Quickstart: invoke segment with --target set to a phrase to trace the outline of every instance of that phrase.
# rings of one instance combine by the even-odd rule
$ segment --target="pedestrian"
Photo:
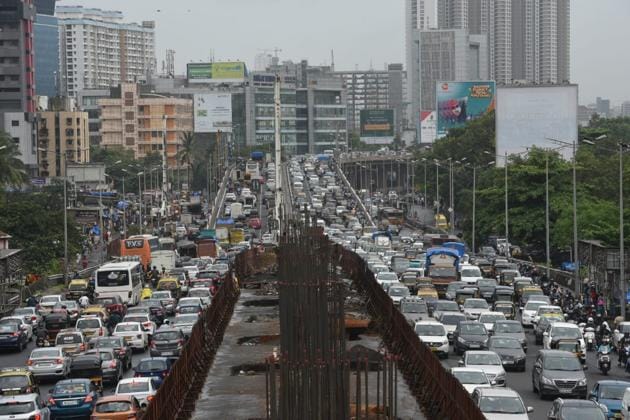
[[[598,314],[601,314],[602,316],[603,317],[605,313],[605,302],[604,298],[602,294],[600,294],[597,300],[597,310]]]
[[[84,270],[87,269],[88,264],[88,260],[87,255],[83,255],[82,264],[82,266]]]
[[[88,306],[90,302],[88,297],[85,295],[84,295],[79,298],[79,303],[82,308],[84,308]]]

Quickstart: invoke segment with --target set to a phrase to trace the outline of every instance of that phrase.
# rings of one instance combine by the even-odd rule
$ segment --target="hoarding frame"
[[[194,95],[194,133],[214,133],[221,132],[232,133],[232,94],[228,92],[222,92],[220,93],[206,93]]]
[[[366,144],[378,144],[387,145],[393,143],[395,136],[395,110],[390,108],[385,109],[364,109],[360,110],[360,121],[359,128],[361,141]],[[374,127],[370,129],[367,128],[370,124]],[[385,128],[387,124],[390,128]],[[382,127],[380,131],[378,127]]]
[[[436,133],[437,139],[441,138],[447,135],[450,129],[463,127],[469,122],[479,118],[495,109],[496,93],[496,85],[495,81],[487,80],[471,80],[469,81],[438,81],[436,84],[436,102],[437,122]]]

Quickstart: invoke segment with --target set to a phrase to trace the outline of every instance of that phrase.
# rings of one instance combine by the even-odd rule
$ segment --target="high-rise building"
[[[77,92],[77,107],[88,114],[88,124],[90,145],[97,146],[101,144],[101,135],[100,130],[101,126],[100,111],[98,104],[98,100],[108,98],[110,97],[110,89],[87,89]]]
[[[610,101],[609,99],[604,99],[600,97],[596,97],[596,111],[599,116],[604,117],[610,117],[611,112]]]
[[[376,70],[358,71],[337,71],[333,73],[344,81],[347,92],[347,108],[348,130],[357,132],[360,127],[360,110],[365,109],[394,109],[396,120],[396,133],[400,133],[403,127],[401,122],[404,118],[404,86],[406,75],[401,64],[390,64],[387,70],[380,71]]]
[[[625,101],[621,104],[620,111],[620,116],[623,117],[630,117],[630,101]]]
[[[468,29],[468,16],[469,0],[438,0],[437,4],[438,18],[438,27],[441,29]]]
[[[90,159],[88,124],[88,116],[86,112],[68,111],[49,111],[38,113],[38,135],[39,175],[45,177],[66,177],[66,165],[70,163],[88,163]]]
[[[78,6],[59,6],[56,10],[59,19],[60,49],[60,93],[65,96],[74,96],[83,89],[108,88],[125,82],[136,83],[146,82],[155,71],[156,67],[155,48],[155,21],[145,21],[140,24],[123,22],[122,12],[85,8]]]
[[[37,171],[35,112],[35,85],[33,39],[33,24],[35,16],[35,7],[32,0],[2,0],[0,11],[0,38],[1,42],[0,51],[0,131],[4,131],[19,145],[20,157],[25,164],[30,174],[35,175]]]
[[[101,145],[105,147],[120,147],[134,151],[136,159],[142,158],[152,153],[163,153],[165,142],[168,163],[168,167],[175,167],[177,163],[176,156],[182,143],[183,133],[193,131],[193,104],[191,99],[175,98],[152,94],[142,94],[138,84],[132,83],[122,83],[119,87],[111,89],[111,97],[107,99],[99,99],[98,104],[100,108],[101,128]]]
[[[34,24],[35,76],[36,83],[35,87],[36,95],[41,96],[54,97],[58,95],[59,63],[59,36],[58,19],[54,16],[55,4],[56,0],[35,0],[36,12],[36,16]]]

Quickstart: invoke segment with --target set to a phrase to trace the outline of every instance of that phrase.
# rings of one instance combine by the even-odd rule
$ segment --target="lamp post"
[[[436,211],[436,225],[437,223],[437,215],[439,214],[440,208],[439,187],[439,161],[435,158],[434,161],[436,168],[436,199],[435,203]]]
[[[137,173],[138,179],[138,185],[140,216],[140,230],[141,234],[145,232],[144,231],[143,226],[144,226],[143,219],[143,208],[142,210],[143,204],[143,199],[141,187],[141,180],[140,176],[145,174],[144,173],[143,171]]]
[[[421,158],[424,163],[424,187],[423,185],[424,192],[423,203],[425,209],[427,206],[427,199],[428,201],[427,192],[427,159],[425,158]]]
[[[508,155],[507,150],[504,155],[497,155],[487,151],[482,152],[493,157],[504,160],[504,211],[505,229],[506,251],[506,256],[510,257],[509,231],[509,203],[508,198],[509,198],[508,175]]]

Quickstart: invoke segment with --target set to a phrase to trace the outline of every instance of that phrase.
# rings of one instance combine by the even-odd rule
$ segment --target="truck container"
[[[258,161],[262,161],[264,158],[264,153],[261,151],[253,151],[250,156],[251,158],[251,160]]]
[[[188,213],[184,213],[180,215],[180,222],[186,225],[188,225],[192,224],[192,214]]]
[[[156,267],[160,272],[164,266],[167,272],[175,268],[177,255],[175,251],[171,250],[161,250],[159,251],[153,251],[151,254],[151,265]]]
[[[230,205],[230,215],[232,219],[236,219],[237,218],[243,214],[243,204],[239,202],[235,202]]]
[[[217,258],[217,248],[216,241],[212,239],[205,239],[197,241],[197,257],[208,257]]]
[[[438,247],[428,249],[426,255],[426,261],[425,270],[426,276],[432,279],[432,282],[436,288],[440,297],[444,298],[448,285],[452,282],[458,280],[458,270],[460,258],[458,251],[450,248]]]
[[[235,229],[231,229],[229,234],[230,238],[230,244],[234,245],[244,241],[245,236],[244,231],[243,229],[239,228],[233,228]]]

